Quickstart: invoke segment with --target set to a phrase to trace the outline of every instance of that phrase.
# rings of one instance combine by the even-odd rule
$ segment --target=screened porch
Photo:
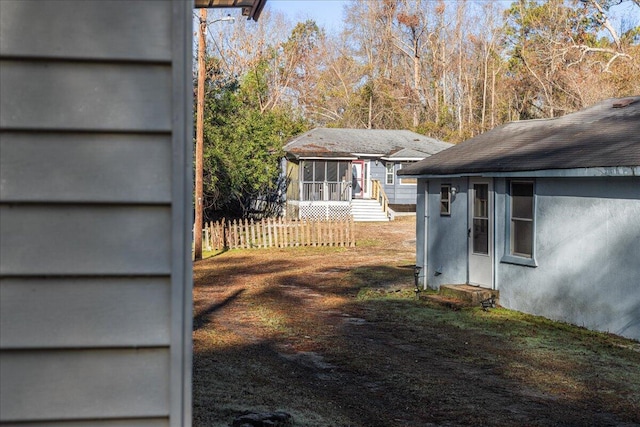
[[[352,197],[352,191],[351,162],[345,161],[306,160],[301,162],[301,175],[300,196],[299,200],[304,201],[350,201]]]

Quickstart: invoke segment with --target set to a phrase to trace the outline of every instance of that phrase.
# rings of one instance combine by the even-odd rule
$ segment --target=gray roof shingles
[[[410,154],[416,158],[423,158],[441,151],[453,145],[448,143],[406,130],[382,130],[331,128],[317,128],[296,137],[284,146],[284,151],[297,157],[333,157],[348,156],[353,157],[353,153],[375,156],[389,156],[404,150],[405,154]]]
[[[440,175],[470,173],[530,171],[564,169],[604,167],[640,167],[640,96],[617,99],[608,99],[588,108],[557,118],[511,122],[477,136],[405,168],[399,174],[406,175]]]

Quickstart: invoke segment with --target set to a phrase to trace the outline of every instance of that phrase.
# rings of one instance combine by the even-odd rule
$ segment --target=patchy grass
[[[483,310],[474,308],[454,311],[415,298],[413,287],[413,247],[406,243],[413,239],[414,224],[408,221],[358,226],[358,230],[372,242],[352,248],[306,248],[230,251],[195,264],[195,310],[193,392],[195,426],[228,426],[233,418],[244,411],[285,411],[293,414],[295,426],[370,426],[447,425],[534,426],[578,425],[634,425],[640,422],[640,343],[504,309]]]

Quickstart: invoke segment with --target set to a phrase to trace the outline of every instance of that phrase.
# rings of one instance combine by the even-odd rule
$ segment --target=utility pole
[[[203,139],[205,84],[205,55],[206,49],[205,38],[205,34],[207,22],[207,9],[203,7],[200,11],[200,20],[198,50],[198,68],[196,118],[196,143],[195,166],[195,209],[194,242],[194,259],[198,260],[202,259],[202,240],[203,216]]]

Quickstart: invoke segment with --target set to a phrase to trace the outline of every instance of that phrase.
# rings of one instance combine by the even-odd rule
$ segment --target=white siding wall
[[[191,6],[189,1],[1,1],[0,6],[0,349],[0,425],[107,426],[161,426],[190,424],[190,362],[191,313],[190,238]]]

